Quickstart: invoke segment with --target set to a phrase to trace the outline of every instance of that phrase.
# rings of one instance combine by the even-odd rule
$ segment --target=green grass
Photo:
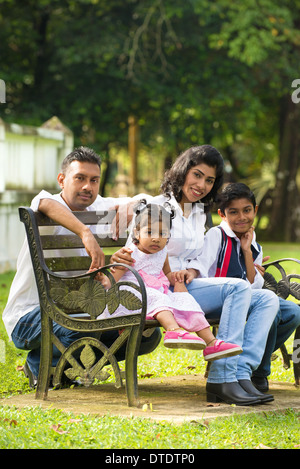
[[[21,410],[3,405],[0,409],[0,448],[70,448],[179,449],[214,448],[298,448],[300,441],[300,413],[291,409],[281,413],[270,413],[239,415],[207,421],[176,425],[166,422],[155,423],[146,419],[114,417],[110,416],[100,417],[85,415],[75,415],[53,408],[43,409],[39,407],[25,408]],[[204,374],[206,364],[191,351],[168,350],[161,345],[151,355],[139,357],[138,368],[139,378],[189,374]],[[18,350],[8,340],[2,320],[0,318],[0,397],[6,397],[13,394],[30,392],[27,378],[16,369],[25,362],[26,352]],[[274,245],[267,242],[264,246],[264,255],[271,255],[272,260],[283,257],[300,257],[295,249],[295,245]],[[294,383],[293,369],[283,370],[279,351],[278,356],[272,363],[271,380],[290,382]],[[4,310],[10,286],[14,273],[0,274],[0,311]],[[287,345],[291,349],[291,338]]]
[[[38,407],[24,408],[21,412],[14,408],[0,407],[0,448],[15,449],[72,449],[76,448],[95,449],[164,449],[168,450],[177,449],[189,450],[198,449],[243,449],[266,448],[291,449],[299,447],[299,423],[300,414],[290,410],[280,413],[252,414],[216,419],[209,422],[205,420],[201,423],[195,421],[178,425],[174,425],[165,421],[160,423],[154,423],[147,419],[115,417],[110,416],[94,417],[83,415],[75,416],[57,409],[42,410]]]

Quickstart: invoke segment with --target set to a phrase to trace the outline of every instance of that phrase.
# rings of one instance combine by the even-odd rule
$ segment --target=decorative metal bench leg
[[[52,320],[44,314],[41,315],[42,329],[42,334],[41,347],[39,372],[37,384],[36,395],[35,394],[36,399],[47,399],[49,384],[50,377],[50,373],[52,366],[52,343],[51,339],[52,325]]]
[[[131,331],[128,341],[126,352],[126,367],[125,371],[126,383],[126,390],[127,394],[128,406],[133,407],[139,407],[138,390],[137,367],[137,361],[138,351],[140,344],[140,339],[138,342],[139,332],[139,326],[134,326]]]
[[[293,348],[293,353],[294,355],[295,352],[295,357],[293,354],[293,356],[294,360],[293,365],[294,370],[295,384],[296,386],[300,386],[300,349],[299,351],[300,343],[300,325],[296,330],[295,332]]]
[[[290,355],[289,355],[285,345],[284,343],[280,348],[281,353],[282,355],[283,361],[283,365],[284,369],[289,369],[290,367]]]

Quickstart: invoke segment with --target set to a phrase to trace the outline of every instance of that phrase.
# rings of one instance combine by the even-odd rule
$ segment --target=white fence
[[[40,127],[24,126],[16,124],[7,124],[0,117],[0,273],[16,268],[16,260],[24,238],[25,232],[18,216],[18,206],[23,205],[29,205],[31,200],[42,188],[55,192],[58,187],[56,180],[63,158],[73,150],[73,133],[61,123],[58,118],[54,117]]]

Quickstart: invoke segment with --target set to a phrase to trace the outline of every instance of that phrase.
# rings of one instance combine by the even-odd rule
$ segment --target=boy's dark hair
[[[157,222],[163,222],[170,232],[172,225],[172,220],[175,216],[175,211],[171,205],[167,201],[163,206],[156,204],[147,204],[145,198],[138,202],[138,203],[134,209],[136,216],[135,220],[134,227],[137,232],[140,232],[141,228],[150,224],[150,226]],[[134,244],[138,244],[139,242],[137,238],[133,235],[132,240]]]
[[[81,147],[76,148],[68,155],[63,160],[61,169],[64,174],[66,170],[69,165],[74,161],[87,162],[91,163],[96,164],[101,168],[101,159],[99,155],[92,149],[88,147],[81,146]]]
[[[222,214],[225,214],[226,209],[233,200],[240,199],[244,198],[250,201],[255,209],[256,205],[256,201],[255,197],[253,193],[248,186],[243,183],[231,183],[226,186],[218,196],[217,200],[218,206]]]
[[[186,177],[188,171],[193,167],[203,163],[211,167],[216,168],[216,178],[212,189],[200,202],[205,204],[205,212],[209,211],[216,197],[216,195],[223,183],[223,178],[224,162],[221,154],[217,149],[210,145],[201,145],[192,147],[183,152],[176,160],[170,169],[165,174],[161,189],[163,193],[168,195],[172,192],[177,202],[181,201],[183,195],[182,190]]]

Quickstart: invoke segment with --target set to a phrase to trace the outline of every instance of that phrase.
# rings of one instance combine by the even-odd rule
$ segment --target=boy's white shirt
[[[2,316],[8,334],[10,338],[13,330],[19,319],[39,306],[39,299],[28,244],[26,236],[24,241],[17,260],[17,271],[12,283],[7,303]],[[130,197],[114,198],[111,197],[103,198],[99,194],[93,204],[86,208],[87,211],[106,211],[116,205],[121,205],[126,204],[132,200]],[[69,208],[63,199],[60,194],[51,194],[43,190],[32,200],[31,207],[32,211],[38,211],[39,206],[41,199],[51,199],[56,201]],[[55,233],[65,234],[69,231],[62,227],[56,227]],[[148,197],[144,194],[140,194],[133,199],[139,198]],[[82,249],[83,253],[86,255],[85,249]],[[71,251],[68,255],[72,255]]]
[[[205,236],[203,248],[201,254],[198,256],[197,261],[198,269],[200,273],[200,277],[214,277],[216,273],[218,257],[220,252],[222,240],[222,232],[218,227],[214,227],[209,229]],[[227,235],[237,241],[237,248],[238,256],[240,253],[240,240],[230,228],[227,222],[222,221],[219,226],[221,226]],[[251,284],[247,279],[246,281],[250,284],[252,289],[261,289],[264,282],[262,275],[261,275],[256,268],[256,275],[253,283]],[[262,249],[261,249],[255,263],[261,266],[263,257]],[[256,241],[256,236],[254,231],[253,236],[252,244],[256,250],[259,250]]]

